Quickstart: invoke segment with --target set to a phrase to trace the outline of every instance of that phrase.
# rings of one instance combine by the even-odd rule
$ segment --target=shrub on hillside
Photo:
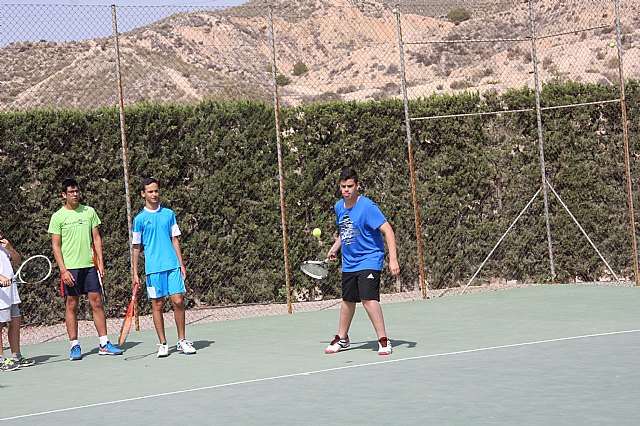
[[[457,25],[464,21],[468,20],[472,18],[471,12],[464,8],[454,8],[448,12],[446,16],[448,20],[452,22]]]

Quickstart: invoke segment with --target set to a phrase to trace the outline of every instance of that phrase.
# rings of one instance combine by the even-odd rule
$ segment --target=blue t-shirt
[[[172,243],[172,237],[180,235],[180,231],[178,227],[174,212],[170,209],[161,206],[155,211],[149,210],[145,207],[133,220],[132,240],[133,244],[142,244],[145,256],[145,275],[172,270],[180,267],[179,259]]]
[[[366,197],[361,195],[354,206],[349,209],[345,208],[343,199],[339,200],[334,207],[341,240],[342,262],[342,272],[354,272],[367,269],[376,270],[382,270],[384,261],[384,243],[382,233],[378,228],[388,221],[375,203]]]

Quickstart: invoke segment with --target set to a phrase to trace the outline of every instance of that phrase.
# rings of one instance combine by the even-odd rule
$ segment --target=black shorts
[[[342,272],[342,299],[347,302],[359,302],[362,300],[380,300],[380,279],[381,271],[377,270],[363,270],[355,272]]]
[[[90,292],[101,292],[100,284],[95,267],[91,267],[87,268],[71,269],[67,270],[73,275],[76,284],[72,286],[64,285],[64,296],[78,296],[86,294]]]

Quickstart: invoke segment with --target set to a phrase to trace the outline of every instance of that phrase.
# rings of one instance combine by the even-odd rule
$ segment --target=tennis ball
[[[609,47],[613,49],[614,47],[615,49],[616,43],[613,41],[612,41],[609,43]]]
[[[315,237],[320,237],[321,235],[321,229],[319,228],[314,228],[312,232],[312,235]]]

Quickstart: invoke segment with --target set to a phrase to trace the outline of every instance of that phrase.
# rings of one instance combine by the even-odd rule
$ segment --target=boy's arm
[[[171,239],[179,261],[183,279],[186,279],[186,268],[184,264],[180,246],[178,237],[174,235]]]
[[[139,244],[133,244],[132,268],[132,281],[134,286],[139,285],[140,281],[138,273],[139,253],[140,255],[141,245]]]
[[[0,245],[4,248],[6,249],[9,254],[10,258],[10,263],[15,266],[19,265],[20,264],[22,260],[21,256],[13,247],[8,239],[0,237]]]
[[[94,249],[97,260],[98,266],[98,272],[102,278],[104,276],[103,249],[102,243],[102,239],[100,235],[98,227],[92,228],[92,233]]]
[[[385,238],[387,245],[389,253],[389,268],[392,275],[394,276],[398,275],[400,271],[397,259],[397,252],[395,236],[394,232],[391,226],[387,221],[379,227]]]
[[[332,246],[329,251],[326,257],[330,260],[336,260],[337,258],[337,254],[341,247],[341,239],[339,235],[335,240],[334,244]]]
[[[74,280],[73,276],[67,269],[64,262],[61,250],[61,243],[62,239],[60,234],[51,234],[52,244],[52,248],[55,260],[57,264],[60,271],[60,276],[63,283],[70,286],[74,286]]]

